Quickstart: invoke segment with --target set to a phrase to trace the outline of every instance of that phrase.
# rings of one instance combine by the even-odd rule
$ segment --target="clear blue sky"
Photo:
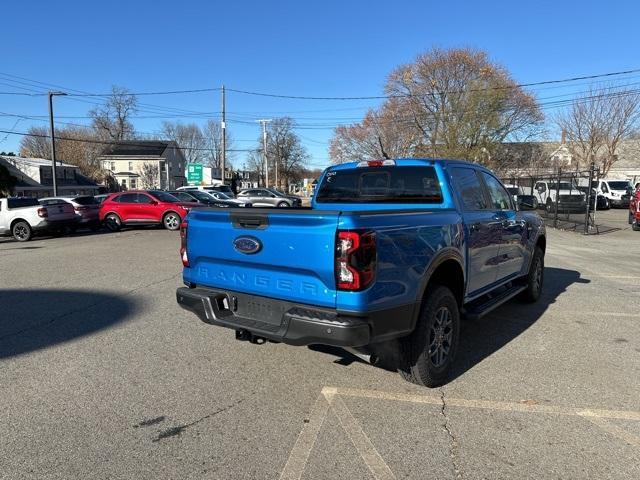
[[[48,91],[47,87],[15,82],[8,74],[88,92],[107,92],[114,83],[138,92],[217,87],[224,83],[227,87],[283,94],[319,96],[355,96],[380,95],[388,73],[399,64],[411,61],[417,54],[434,46],[445,47],[468,46],[484,49],[521,83],[640,68],[640,5],[632,1],[485,1],[349,1],[191,1],[44,1],[3,2],[3,30],[0,46],[0,91]],[[323,127],[298,130],[317,167],[327,165],[327,145],[332,125],[357,119],[377,101],[304,101],[261,98],[228,93],[229,132],[237,139],[236,148],[252,148],[259,134],[259,125],[234,123],[231,118],[250,122],[255,118],[291,115],[302,125]],[[220,104],[218,92],[139,98],[144,104],[219,114]],[[46,97],[0,96],[0,112],[25,115],[47,116]],[[61,121],[88,124],[83,117],[92,105],[69,98],[57,98],[55,110]],[[47,123],[0,115],[0,129],[21,131]],[[585,90],[585,83],[569,87],[536,90],[539,98]],[[162,118],[135,118],[138,131],[158,131]],[[0,150],[17,150],[20,136],[0,134]],[[246,154],[236,154],[235,164],[240,167]],[[639,82],[637,73],[627,82]],[[159,115],[144,111],[139,116]]]

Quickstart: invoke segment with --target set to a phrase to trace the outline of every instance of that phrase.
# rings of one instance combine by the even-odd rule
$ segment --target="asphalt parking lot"
[[[175,305],[175,288],[181,285],[177,233],[153,229],[35,240],[25,244],[1,240],[0,250],[0,478],[171,478],[260,479],[389,478],[439,479],[524,478],[640,479],[640,233],[625,229],[598,237],[549,229],[544,298],[533,306],[512,302],[479,321],[464,323],[457,369],[451,383],[430,391],[404,382],[396,373],[373,367],[338,349],[289,347],[281,344],[252,345],[234,340],[233,332],[206,325]]]

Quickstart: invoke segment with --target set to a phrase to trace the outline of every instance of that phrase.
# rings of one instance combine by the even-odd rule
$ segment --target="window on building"
[[[124,177],[121,181],[121,184],[122,188],[126,189],[127,187],[127,181]]]
[[[129,161],[131,162],[128,162],[128,167],[129,171],[133,171],[133,162]]]
[[[116,167],[115,164],[116,166],[115,162],[110,162],[110,167],[111,171],[115,171]]]
[[[136,189],[137,187],[137,180],[135,178],[131,178],[130,181],[130,186],[132,189]]]

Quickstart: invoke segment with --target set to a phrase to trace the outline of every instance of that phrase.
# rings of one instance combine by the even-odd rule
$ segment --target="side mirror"
[[[535,210],[537,207],[535,197],[528,195],[519,195],[517,198],[517,203],[519,210]]]
[[[151,200],[151,205],[158,205],[158,201],[154,200]]]

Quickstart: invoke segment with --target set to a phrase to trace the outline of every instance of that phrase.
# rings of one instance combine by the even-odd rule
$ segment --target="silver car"
[[[95,197],[88,195],[80,195],[76,196],[66,196],[50,197],[41,199],[40,203],[44,205],[53,205],[63,203],[67,203],[72,205],[78,220],[77,226],[71,229],[82,228],[87,228],[93,231],[98,231],[100,227],[99,215],[100,203]]]
[[[255,188],[253,189],[248,189],[241,192],[237,195],[237,199],[249,202],[255,207],[278,207],[282,208],[297,207],[301,207],[301,199],[294,196],[290,196],[271,188]]]

